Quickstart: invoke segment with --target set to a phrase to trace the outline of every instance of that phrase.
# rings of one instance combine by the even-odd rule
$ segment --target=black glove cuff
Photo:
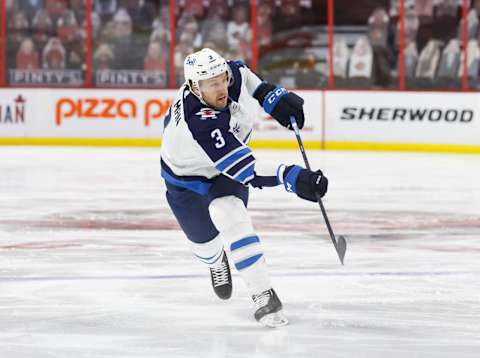
[[[262,82],[253,93],[253,97],[259,102],[260,106],[264,107],[263,106],[263,104],[265,97],[268,93],[276,88],[277,87],[267,82]]]

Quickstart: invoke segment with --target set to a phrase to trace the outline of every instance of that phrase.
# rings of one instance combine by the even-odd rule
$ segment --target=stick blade
[[[337,248],[337,253],[341,262],[342,265],[344,265],[344,259],[347,247],[346,241],[344,236],[343,235],[339,235],[337,239],[336,250]]]

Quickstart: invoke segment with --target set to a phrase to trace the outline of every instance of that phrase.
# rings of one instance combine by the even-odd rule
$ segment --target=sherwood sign
[[[480,146],[480,93],[439,92],[339,91],[325,91],[324,139],[326,143],[363,143],[393,145],[427,145]]]
[[[341,110],[341,115],[340,119],[347,121],[353,120],[360,121],[393,121],[416,122],[428,121],[433,122],[437,122],[442,121],[452,123],[468,123],[472,121],[474,117],[474,110],[470,109],[456,109],[426,108],[406,108],[384,107],[343,107]]]

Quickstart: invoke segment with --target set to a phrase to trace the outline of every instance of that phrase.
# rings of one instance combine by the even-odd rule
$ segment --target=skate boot
[[[257,295],[253,295],[252,298],[254,302],[257,309],[254,315],[255,319],[264,326],[273,328],[288,325],[288,320],[284,315],[282,311],[282,304],[274,290],[270,289],[261,293]]]
[[[232,282],[229,264],[228,261],[227,256],[224,251],[222,261],[220,265],[215,268],[210,268],[211,280],[214,291],[219,298],[225,300],[230,298],[232,294]]]

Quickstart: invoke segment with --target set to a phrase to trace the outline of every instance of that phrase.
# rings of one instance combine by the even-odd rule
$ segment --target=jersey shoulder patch
[[[210,120],[217,119],[219,114],[221,113],[221,112],[208,107],[202,107],[199,111],[194,114],[198,116],[199,116],[200,120]]]

